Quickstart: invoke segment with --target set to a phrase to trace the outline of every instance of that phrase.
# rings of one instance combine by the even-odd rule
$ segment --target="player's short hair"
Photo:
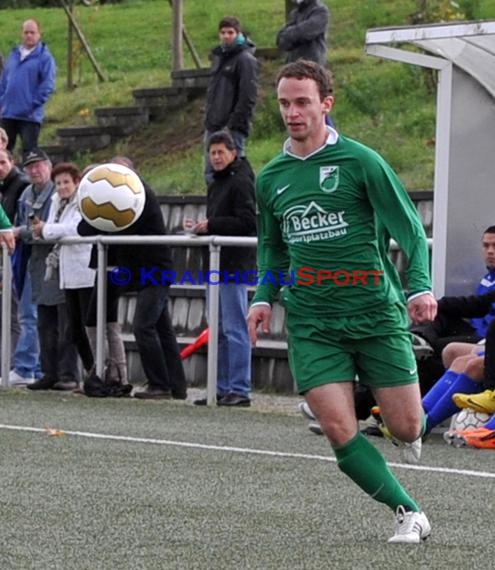
[[[280,69],[277,75],[276,84],[278,85],[282,78],[310,79],[314,80],[317,85],[321,100],[333,93],[333,79],[330,71],[317,63],[309,60],[299,59],[294,62],[289,63]]]
[[[209,138],[207,144],[207,148],[209,152],[211,145],[216,144],[224,144],[227,149],[231,151],[236,149],[235,143],[232,137],[229,132],[224,130],[220,131],[215,131]]]
[[[219,23],[218,28],[219,32],[222,28],[231,28],[235,29],[237,33],[241,33],[241,24],[239,20],[235,17],[233,16],[227,16],[223,18],[222,18]]]
[[[483,234],[495,234],[495,225],[491,225],[493,226],[490,226],[486,229],[484,230]]]

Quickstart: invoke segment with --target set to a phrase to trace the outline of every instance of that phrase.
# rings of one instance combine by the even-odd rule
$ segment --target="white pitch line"
[[[60,434],[87,438],[92,439],[102,439],[106,440],[169,446],[249,454],[284,458],[314,460],[319,461],[336,462],[335,457],[299,453],[283,452],[257,449],[226,446],[211,445],[188,442],[182,442],[170,440],[124,436],[77,431],[59,430],[54,430],[62,432]],[[495,473],[490,472],[447,468],[422,465],[410,465],[399,463],[388,462],[389,466],[402,469],[474,477],[495,479]],[[0,429],[15,431],[42,433],[47,433],[50,428],[37,428],[22,426],[0,424]]]

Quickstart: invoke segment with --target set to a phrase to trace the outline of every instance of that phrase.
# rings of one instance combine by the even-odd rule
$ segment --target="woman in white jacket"
[[[60,289],[65,291],[67,314],[70,335],[77,349],[86,373],[90,372],[94,365],[94,357],[85,328],[86,314],[95,280],[95,270],[90,268],[89,264],[92,244],[76,244],[64,245],[56,243],[47,257],[45,280],[58,278]],[[81,215],[78,207],[76,195],[81,176],[80,172],[76,165],[66,162],[55,165],[52,172],[52,178],[55,184],[56,191],[53,195],[49,213],[46,222],[34,220],[32,226],[34,235],[41,237],[47,240],[54,240],[66,237],[78,237],[77,226],[81,219]]]

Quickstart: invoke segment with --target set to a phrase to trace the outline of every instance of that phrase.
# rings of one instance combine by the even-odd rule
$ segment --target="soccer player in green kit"
[[[277,94],[280,111],[289,135],[282,152],[263,168],[257,179],[258,233],[258,286],[247,318],[252,342],[256,342],[258,325],[266,333],[270,329],[271,305],[282,286],[281,297],[287,313],[289,362],[299,390],[316,416],[336,455],[338,467],[371,497],[395,511],[395,533],[388,541],[394,543],[418,543],[429,536],[431,527],[426,516],[389,469],[379,451],[360,433],[354,409],[353,382],[357,374],[361,383],[372,388],[385,423],[396,439],[414,445],[413,451],[419,453],[424,424],[416,366],[409,335],[407,313],[413,322],[427,322],[436,316],[436,302],[430,290],[427,240],[417,213],[399,179],[382,157],[368,147],[341,135],[325,124],[325,117],[333,108],[331,75],[317,64],[303,59],[284,66],[277,76]],[[382,245],[384,230],[395,239],[407,257],[408,304],[384,258]],[[290,270],[292,279],[275,278]]]

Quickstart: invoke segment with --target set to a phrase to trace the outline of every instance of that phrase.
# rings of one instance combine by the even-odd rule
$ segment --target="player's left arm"
[[[369,198],[379,220],[387,229],[392,238],[397,242],[407,259],[406,274],[409,305],[413,303],[412,308],[421,305],[421,312],[431,317],[434,307],[436,315],[436,302],[431,293],[431,282],[429,266],[429,251],[427,239],[419,214],[398,177],[392,169],[378,154],[369,164],[365,174]],[[420,315],[415,308],[414,313],[416,318]]]
[[[427,292],[423,293],[420,293],[414,296],[409,297],[407,303],[407,307],[410,318],[413,323],[418,324],[430,322],[434,319],[437,313],[437,302],[431,292]]]

